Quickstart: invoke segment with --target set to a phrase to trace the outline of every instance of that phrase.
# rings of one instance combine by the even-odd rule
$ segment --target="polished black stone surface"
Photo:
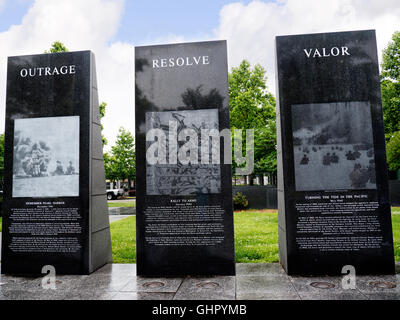
[[[8,61],[5,139],[4,207],[2,241],[2,273],[11,274],[40,274],[44,265],[54,266],[57,274],[87,274],[111,261],[111,245],[105,189],[104,169],[94,56],[90,51],[9,57]]]
[[[394,273],[393,243],[385,151],[385,145],[375,31],[356,31],[348,32],[276,37],[278,98],[278,172],[279,242],[281,262],[289,274],[340,274],[343,266],[348,265],[354,266],[357,274],[377,274]]]
[[[213,128],[220,130],[229,129],[229,109],[227,75],[227,52],[225,41],[206,42],[139,47],[135,50],[136,84],[135,88],[136,102],[137,195],[137,275],[152,276],[185,275],[231,275],[235,274],[234,252],[231,171],[231,164],[202,166],[194,165],[151,165],[146,162],[146,151],[151,143],[146,141],[146,134],[151,129],[160,129],[168,135],[168,125],[171,120],[178,125],[178,133],[185,129]],[[223,149],[221,145],[220,158],[223,163]]]

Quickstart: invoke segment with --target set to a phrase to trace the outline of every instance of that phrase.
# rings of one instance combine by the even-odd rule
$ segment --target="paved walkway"
[[[136,213],[136,208],[134,207],[109,207],[108,209],[108,213],[110,216],[113,215],[135,215]]]
[[[108,200],[108,202],[112,203],[114,202],[119,203],[132,202],[136,202],[136,199],[125,199],[117,198],[119,199],[112,200]]]
[[[110,223],[120,220],[133,216],[131,215],[109,215],[109,221]]]
[[[393,276],[357,276],[357,289],[351,290],[343,290],[341,283],[341,277],[288,277],[278,263],[271,264],[237,264],[235,277],[206,277],[150,278],[136,277],[136,264],[109,264],[89,276],[57,276],[56,290],[46,290],[41,287],[42,278],[15,277],[0,275],[0,300],[35,300],[39,299],[62,300],[150,300],[192,300],[203,299],[252,300],[256,299],[275,300],[312,300],[316,299],[341,300],[364,300],[369,299],[400,300],[400,263],[396,264],[397,274]],[[126,218],[129,216],[109,216],[111,222]],[[1,247],[1,232],[0,234],[0,249]]]
[[[109,264],[89,276],[57,276],[56,290],[43,289],[41,285],[42,277],[32,278],[0,276],[0,299],[59,300],[143,300],[189,300],[206,299],[211,300],[224,299],[228,300],[255,299],[272,299],[299,300],[328,299],[337,300],[400,299],[400,265],[397,264],[397,276],[357,276],[357,289],[349,290],[342,289],[340,277],[288,277],[278,264],[237,264],[237,276],[205,277],[148,278],[136,276],[136,264]]]

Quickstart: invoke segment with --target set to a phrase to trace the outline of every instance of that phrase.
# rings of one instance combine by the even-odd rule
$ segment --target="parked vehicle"
[[[124,191],[121,187],[121,189],[108,189],[106,190],[107,196],[107,200],[113,200],[119,198],[117,197],[122,197],[124,195]]]

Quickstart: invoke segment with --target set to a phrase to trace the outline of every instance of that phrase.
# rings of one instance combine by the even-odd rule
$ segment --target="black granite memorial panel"
[[[11,274],[40,274],[44,265],[53,265],[57,274],[88,274],[111,260],[111,245],[105,189],[104,168],[101,139],[100,121],[94,55],[89,51],[9,57],[8,61],[7,82],[5,147],[4,207],[2,251],[2,273]],[[92,179],[100,176],[100,180]]]
[[[379,274],[394,273],[393,243],[385,151],[385,145],[375,31],[346,32],[289,36],[281,36],[276,38],[278,88],[279,92],[277,119],[278,135],[278,192],[280,259],[288,274],[340,274],[343,266],[354,265],[357,274]]]
[[[209,164],[201,162],[202,141],[200,132],[204,129],[220,131],[229,128],[229,104],[228,97],[226,41],[207,42],[139,47],[135,50],[136,84],[136,137],[137,159],[137,274],[147,276],[190,275],[233,275],[235,271],[234,257],[231,164],[223,164],[223,139],[219,150],[210,148]],[[187,142],[186,135],[191,129],[198,140],[190,149],[190,138]],[[190,154],[190,162],[181,161],[180,157]],[[219,158],[220,163],[211,162],[213,155]],[[157,159],[150,161],[146,154]]]

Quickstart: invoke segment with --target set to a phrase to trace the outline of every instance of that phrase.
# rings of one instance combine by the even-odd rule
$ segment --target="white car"
[[[107,196],[107,200],[111,200],[116,199],[120,196],[123,196],[124,192],[124,190],[122,189],[108,189],[106,190]]]

